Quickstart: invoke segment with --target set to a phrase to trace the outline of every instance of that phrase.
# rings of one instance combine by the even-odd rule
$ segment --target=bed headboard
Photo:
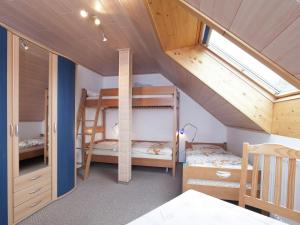
[[[185,150],[192,149],[192,145],[195,144],[201,144],[214,145],[222,147],[224,150],[227,150],[227,144],[226,142],[222,143],[212,143],[196,142],[190,142],[186,141],[185,144]]]

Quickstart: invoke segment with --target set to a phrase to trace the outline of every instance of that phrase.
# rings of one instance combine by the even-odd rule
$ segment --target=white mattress
[[[241,169],[241,157],[234,155],[231,153],[224,150],[222,151],[218,151],[204,148],[205,149],[194,149],[196,150],[188,149],[186,151],[186,162],[185,166],[205,167],[222,168],[237,169]],[[252,165],[248,165],[248,169],[252,169]]]
[[[240,183],[239,182],[235,182],[219,181],[212,180],[196,179],[188,179],[187,184],[194,185],[203,185],[207,186],[222,187],[234,188],[238,188],[240,187]],[[248,189],[251,188],[251,184],[247,184],[247,187]]]
[[[143,142],[134,142],[132,148],[132,157],[139,158],[159,159],[166,160],[172,160],[172,147],[171,143],[163,143]],[[118,143],[115,141],[104,141],[94,145],[93,155],[118,156]]]

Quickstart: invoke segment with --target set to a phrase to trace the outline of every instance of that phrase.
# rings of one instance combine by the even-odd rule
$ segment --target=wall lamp
[[[182,136],[185,132],[186,127],[190,127],[189,126],[193,128],[194,128],[194,134],[192,139],[192,143],[193,142],[196,136],[198,128],[194,125],[191,123],[186,123],[179,131],[179,132]]]

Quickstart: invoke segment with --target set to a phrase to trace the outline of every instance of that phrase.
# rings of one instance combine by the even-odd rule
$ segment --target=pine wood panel
[[[273,108],[272,102],[266,98],[259,92],[240,79],[233,71],[223,65],[216,59],[207,54],[205,49],[199,46],[194,48],[186,48],[167,52],[168,55],[181,65],[186,68],[209,87],[221,95],[231,104],[247,116],[266,131],[271,133],[271,128]]]
[[[293,100],[278,102],[274,104],[274,111],[272,129],[272,133],[280,135],[293,137],[298,138],[300,138],[300,99],[291,99]]]
[[[201,24],[200,20],[192,15],[185,9],[179,5],[176,1],[172,0],[147,0],[146,3],[151,13],[150,14],[155,22],[154,25],[163,49],[166,50],[174,49],[184,47],[193,46],[197,44],[199,40]]]

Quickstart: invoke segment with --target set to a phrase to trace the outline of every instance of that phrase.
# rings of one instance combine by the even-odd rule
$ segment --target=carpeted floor
[[[112,165],[94,164],[91,169],[90,177],[84,182],[78,179],[78,187],[74,192],[59,200],[51,204],[20,223],[18,225],[123,225],[148,212],[180,194],[181,190],[181,168],[178,168],[176,179],[171,176],[171,171],[167,174],[164,169],[155,168],[135,167],[133,170],[133,180],[128,184],[119,184],[116,182],[117,176],[117,167]]]

